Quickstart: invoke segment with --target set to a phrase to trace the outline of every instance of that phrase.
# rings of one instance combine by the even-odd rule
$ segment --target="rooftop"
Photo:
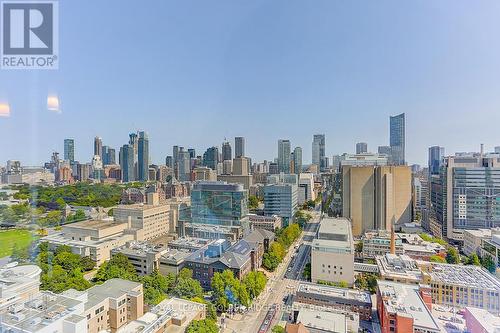
[[[173,319],[176,319],[181,325],[170,324],[166,329],[165,332],[170,333],[178,333],[183,332],[189,323],[202,311],[204,311],[205,306],[201,304],[190,301],[177,298],[170,298],[159,303],[141,317],[127,324],[118,330],[117,333],[142,333],[157,332],[159,328],[165,325]]]
[[[486,310],[477,308],[470,307],[466,307],[466,319],[470,315],[476,319],[480,323],[481,323],[486,333],[487,332],[500,332],[500,318],[498,315],[494,315],[490,313]]]
[[[418,266],[415,260],[406,255],[395,255],[387,253],[386,255],[382,256],[377,256],[376,261],[379,268],[379,271],[382,277],[387,276],[402,278],[410,280],[417,282],[421,281],[423,276],[421,271]]]
[[[475,288],[500,291],[500,282],[497,278],[481,267],[472,265],[459,265],[435,263],[431,263],[430,277],[433,283],[439,283],[457,285],[464,285]]]
[[[300,283],[297,288],[297,292],[301,292],[326,296],[347,299],[356,300],[362,302],[371,304],[371,298],[370,293],[357,290],[353,289],[342,288],[330,286],[314,284],[310,283]]]
[[[399,316],[411,317],[414,321],[414,326],[424,330],[429,330],[439,332],[440,329],[434,317],[421,298],[418,285],[403,284],[389,281],[378,281],[378,288],[383,298],[386,309],[390,313],[395,313]]]
[[[0,322],[7,327],[13,327],[28,332],[36,332],[45,328],[59,320],[68,320],[72,322],[76,322],[87,319],[76,314],[81,301],[62,295],[55,294],[50,292],[42,292],[28,302],[24,303],[18,303],[9,310],[0,314]]]
[[[87,220],[85,221],[77,222],[65,225],[63,228],[77,228],[95,230],[101,230],[119,225],[121,225],[125,222],[116,222],[112,220]]]
[[[298,315],[296,322],[298,323],[302,323],[305,327],[323,331],[324,332],[329,332],[342,333],[347,332],[347,328],[346,319],[345,315],[338,313],[314,310],[306,308],[301,308]]]

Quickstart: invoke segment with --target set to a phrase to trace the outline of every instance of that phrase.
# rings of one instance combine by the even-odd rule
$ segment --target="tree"
[[[197,320],[193,320],[187,327],[185,333],[218,333],[219,329],[215,321],[207,318],[208,319]]]
[[[126,256],[120,253],[116,253],[118,254],[113,255],[109,261],[102,264],[98,270],[94,278],[95,282],[103,282],[113,278],[119,278],[128,280],[133,281],[138,281],[139,279],[135,269]]]
[[[312,280],[311,279],[311,263],[307,263],[304,268],[303,275],[304,278],[308,281]]]
[[[476,253],[472,253],[468,258],[467,263],[467,265],[472,265],[481,266],[481,263],[479,258],[477,254]]]
[[[86,257],[81,258],[81,265],[83,270],[86,271],[90,271],[94,269],[96,264],[89,256],[84,256]]]
[[[175,286],[172,291],[177,297],[191,299],[197,297],[203,297],[203,290],[198,280],[192,279],[192,270],[185,268],[179,272],[176,281]]]
[[[28,260],[29,258],[29,252],[28,247],[19,247],[17,243],[14,243],[12,249],[11,259],[14,261],[20,262],[24,262]]]
[[[452,264],[458,264],[460,260],[458,252],[454,247],[450,246],[447,251],[446,260],[447,263]]]
[[[248,199],[248,205],[250,210],[254,210],[258,208],[259,206],[259,201],[257,197],[253,195],[250,195]]]
[[[376,292],[377,282],[377,274],[369,273],[361,273],[357,275],[354,285],[359,289],[368,291],[373,294],[377,293]]]
[[[158,270],[155,269],[151,274],[146,276],[142,277],[142,281],[144,289],[144,298],[146,303],[150,305],[155,305],[162,301],[166,296],[172,289],[175,281],[175,277],[171,273],[164,276],[165,275],[160,274]]]
[[[231,270],[227,269],[222,272],[216,272],[213,277],[211,283],[213,294],[216,305],[222,309],[227,309],[230,304],[240,304],[246,306],[250,305],[250,296],[247,290],[246,285],[242,283],[236,278]]]
[[[438,255],[431,255],[429,261],[430,259],[430,262],[442,263],[446,263],[446,260],[442,257]]]
[[[243,283],[245,286],[251,299],[253,299],[259,296],[262,291],[264,290],[267,283],[267,278],[262,272],[258,271],[252,271],[245,276],[243,280]]]
[[[488,255],[483,255],[485,256],[481,257],[481,265],[485,268],[491,273],[494,273],[496,269],[496,266],[492,258]]]
[[[287,332],[284,330],[286,329],[281,326],[277,325],[276,325],[272,328],[271,332],[274,333],[283,333]]]
[[[362,253],[363,249],[363,242],[361,241],[357,241],[359,242],[355,243],[355,251],[358,253]]]

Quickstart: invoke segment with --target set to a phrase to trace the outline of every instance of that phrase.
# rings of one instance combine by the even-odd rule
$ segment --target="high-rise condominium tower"
[[[356,144],[356,154],[368,153],[367,143],[363,142],[360,142]]]
[[[279,172],[283,172],[287,174],[290,173],[290,162],[291,154],[290,156],[291,150],[290,141],[288,140],[279,140],[278,143],[278,168]]]
[[[391,159],[393,164],[398,165],[405,165],[405,114],[403,113],[398,115],[390,117],[390,133]]]
[[[94,156],[97,155],[101,157],[102,159],[102,139],[99,137],[95,137],[94,142]]]
[[[148,181],[149,177],[148,171],[149,169],[149,141],[147,133],[141,130],[138,134],[138,180],[143,181]]]
[[[231,160],[232,160],[232,149],[230,144],[228,141],[224,141],[222,144],[222,161]]]
[[[70,163],[74,162],[75,157],[74,156],[74,139],[65,139],[64,142],[64,160],[66,160],[70,162]]]
[[[235,156],[236,158],[245,156],[245,138],[243,137],[235,137]]]
[[[325,135],[323,134],[316,134],[313,136],[312,149],[312,164],[317,165],[318,169],[318,170],[322,171],[323,170],[327,167],[326,165],[325,154]]]

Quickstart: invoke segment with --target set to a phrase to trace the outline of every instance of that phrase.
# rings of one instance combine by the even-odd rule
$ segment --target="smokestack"
[[[396,254],[395,238],[394,223],[394,221],[391,225],[391,230],[390,247],[390,253],[394,255]]]

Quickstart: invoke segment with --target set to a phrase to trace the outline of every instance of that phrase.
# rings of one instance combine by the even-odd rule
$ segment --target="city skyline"
[[[220,144],[224,137],[242,136],[247,138],[246,154],[257,161],[275,157],[275,142],[280,138],[290,139],[292,145],[302,147],[305,162],[309,163],[312,134],[324,133],[326,137],[326,156],[354,151],[355,142],[366,142],[372,152],[377,146],[389,144],[388,116],[406,113],[406,159],[410,163],[426,164],[428,147],[438,145],[450,151],[473,151],[482,142],[488,150],[497,145],[496,125],[500,120],[496,81],[500,73],[500,45],[495,40],[500,23],[496,18],[500,3],[482,1],[469,5],[449,2],[393,5],[389,0],[374,4],[340,4],[321,2],[315,5],[256,2],[244,5],[232,2],[198,4],[195,11],[189,3],[158,3],[150,7],[120,6],[120,17],[113,15],[120,2],[93,3],[100,8],[93,17],[96,23],[83,29],[80,15],[91,2],[60,3],[61,62],[58,71],[1,71],[0,76],[0,103],[8,103],[9,117],[0,117],[0,131],[8,141],[17,144],[1,145],[0,160],[19,159],[25,164],[41,164],[53,150],[61,152],[63,138],[75,138],[75,159],[90,159],[92,154],[91,137],[102,136],[109,146],[118,150],[127,134],[142,128],[150,134],[152,163],[161,163],[173,145],[178,144],[203,149],[209,144]],[[58,112],[48,111],[47,96],[57,97]],[[133,18],[143,22],[139,27],[127,25]],[[94,46],[101,51],[96,61]],[[135,43],[123,43],[131,37]],[[181,23],[176,17],[187,17]]]

